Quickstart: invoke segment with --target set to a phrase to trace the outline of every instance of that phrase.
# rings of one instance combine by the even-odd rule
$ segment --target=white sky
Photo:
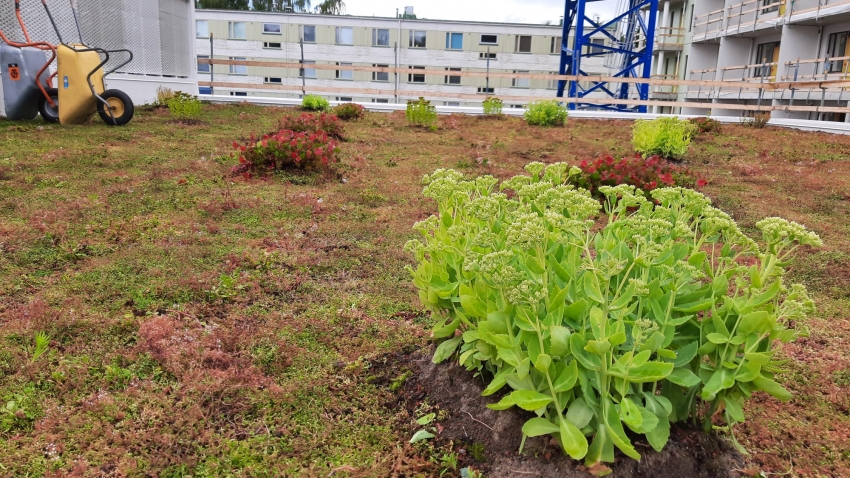
[[[395,17],[396,7],[401,11],[407,6],[413,6],[416,17],[429,19],[529,23],[541,24],[548,20],[557,25],[564,12],[565,0],[396,0],[397,4],[380,0],[346,0],[346,14],[364,16]],[[613,17],[618,5],[618,0],[605,0],[588,4],[587,13],[590,17],[596,12],[604,19]]]

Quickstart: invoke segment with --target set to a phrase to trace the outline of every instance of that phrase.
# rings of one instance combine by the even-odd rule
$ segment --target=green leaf
[[[704,262],[706,258],[706,252],[700,251],[692,254],[688,260],[688,263],[692,266],[696,267],[697,269],[701,269]]]
[[[670,424],[667,411],[657,402],[652,397],[647,397],[646,405],[648,410],[654,414],[658,418],[658,423],[655,428],[650,431],[645,433],[647,440],[654,449],[660,452],[669,440],[670,430]]]
[[[559,290],[556,285],[552,288],[559,291],[551,297],[548,306],[548,310],[554,310],[565,305],[566,299],[569,292],[569,287],[565,287],[563,290]]]
[[[525,261],[525,265],[535,274],[542,274],[545,272],[545,268],[538,262],[536,258],[532,256],[528,256]]]
[[[518,367],[520,364],[520,360],[517,356],[513,349],[498,348],[498,357],[502,359],[506,363],[515,367]]]
[[[552,364],[552,360],[550,356],[546,354],[542,353],[537,356],[534,365],[535,369],[544,374],[548,371],[551,364]]]
[[[745,418],[741,404],[735,399],[730,397],[723,397],[723,401],[725,405],[725,410],[729,417],[736,422],[744,422]]]
[[[576,321],[581,320],[585,313],[587,313],[589,306],[588,302],[582,298],[572,304],[568,306],[564,309],[564,313],[565,317],[569,318]]]
[[[572,353],[578,360],[582,366],[590,370],[598,371],[601,367],[601,361],[599,356],[588,352],[584,349],[587,344],[585,340],[578,334],[572,334],[570,337],[570,349]]]
[[[638,428],[642,423],[642,417],[639,409],[629,398],[625,397],[620,401],[619,416],[620,420],[631,428]]]
[[[565,417],[568,420],[579,429],[586,427],[590,422],[594,416],[593,410],[588,406],[583,398],[578,398],[571,403]]]
[[[522,432],[529,437],[533,437],[561,432],[559,426],[554,424],[547,419],[536,417],[528,420],[522,427]]]
[[[675,367],[681,367],[691,362],[694,358],[696,356],[699,345],[699,343],[695,341],[684,346],[675,351],[677,356],[674,362],[673,361]]]
[[[557,393],[567,392],[573,388],[578,378],[577,360],[572,360],[559,375],[553,383],[554,391]]]
[[[674,310],[681,312],[685,314],[692,314],[710,309],[715,303],[716,299],[712,298],[705,300],[688,304],[685,304],[681,306],[674,306]]]
[[[746,303],[747,307],[757,307],[766,303],[774,298],[779,291],[781,287],[781,283],[777,280],[772,284],[762,293],[755,297],[753,297]]]
[[[499,411],[509,409],[516,404],[510,394],[505,396],[498,402],[494,404],[486,404],[487,408],[494,410],[498,410]]]
[[[494,333],[504,334],[508,333],[507,325],[509,321],[508,316],[503,312],[497,311],[491,313],[487,315],[487,323],[492,329]]]
[[[787,401],[791,399],[792,395],[789,391],[774,381],[764,377],[759,377],[752,382],[756,389],[767,392],[769,394],[783,401]]]
[[[583,277],[583,286],[585,294],[587,297],[596,302],[602,304],[606,301],[600,289],[599,280],[594,271],[587,271]]]
[[[436,414],[434,413],[430,413],[416,420],[416,423],[423,426],[426,425],[430,424],[436,418]]]
[[[650,361],[638,367],[633,367],[628,370],[628,376],[623,376],[612,371],[610,375],[618,376],[632,383],[646,383],[658,381],[665,379],[673,371],[673,364],[654,361]]]
[[[703,388],[701,393],[701,397],[704,400],[714,400],[717,393],[733,386],[735,382],[733,372],[725,368],[720,368],[713,373]]]
[[[768,331],[770,327],[768,311],[756,311],[742,316],[737,330],[743,335],[748,335],[752,333],[759,333],[760,335]]]
[[[559,428],[560,432],[561,443],[564,450],[572,459],[580,459],[586,456],[588,451],[588,443],[586,438],[582,432],[568,420],[561,419]]]
[[[487,387],[482,393],[482,396],[489,396],[495,393],[503,387],[506,383],[506,379],[507,375],[513,371],[511,367],[507,367],[509,368],[504,368],[498,373]]]
[[[518,328],[525,331],[532,332],[536,332],[537,330],[536,325],[532,321],[531,317],[529,317],[527,311],[521,307],[517,307],[516,312],[514,316],[514,321]]]
[[[616,347],[626,342],[627,338],[625,332],[621,331],[616,333],[609,337],[608,341],[612,346]]]
[[[646,341],[640,348],[641,351],[648,351],[653,352],[660,348],[664,344],[665,337],[662,333],[658,332],[654,332]]]
[[[667,378],[668,381],[687,388],[693,387],[701,383],[700,378],[690,370],[686,368],[675,368]]]
[[[450,323],[446,325],[444,321],[439,324],[432,332],[432,336],[436,339],[441,339],[446,338],[452,336],[459,326],[461,322],[460,318],[456,318],[455,320]]]
[[[467,295],[460,295],[460,299],[461,305],[468,316],[486,317],[486,307],[483,302],[475,296]]]
[[[455,351],[460,344],[462,340],[462,336],[459,336],[452,339],[447,340],[443,342],[438,346],[432,359],[433,363],[440,363],[444,361],[453,355]]]
[[[724,296],[728,291],[728,278],[724,275],[718,275],[712,282],[712,291],[713,295],[718,296]]]
[[[414,434],[409,443],[414,443],[435,437],[435,435],[425,430],[420,430]]]
[[[570,353],[569,342],[570,332],[568,328],[561,326],[552,326],[550,329],[550,334],[551,352],[554,357],[565,357]]]
[[[553,270],[558,277],[564,282],[568,282],[571,280],[571,276],[558,262],[554,260],[550,260],[549,262]]]
[[[534,411],[547,405],[552,401],[552,397],[533,390],[518,390],[511,393],[510,396],[512,398],[516,405],[525,410],[530,411]]]
[[[613,443],[626,455],[636,460],[640,460],[641,456],[634,448],[626,435],[614,406],[608,398],[607,412],[604,419],[605,426]]]
[[[589,340],[584,348],[587,351],[599,355],[603,355],[607,353],[611,348],[611,344],[607,341],[603,341]]]
[[[722,334],[714,332],[716,333],[709,333],[706,337],[710,342],[718,345],[728,343],[729,341],[728,337]]]

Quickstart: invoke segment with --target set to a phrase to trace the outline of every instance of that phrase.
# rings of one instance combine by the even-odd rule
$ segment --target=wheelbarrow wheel
[[[51,123],[59,123],[59,93],[57,88],[47,88],[46,91],[48,95],[54,104],[52,105],[48,102],[46,97],[42,96],[39,100],[39,112],[44,120]]]
[[[122,126],[130,122],[134,114],[134,106],[130,97],[121,90],[106,90],[101,96],[109,106],[108,111],[103,103],[98,102],[98,114],[107,125]],[[110,110],[112,114],[110,117]]]

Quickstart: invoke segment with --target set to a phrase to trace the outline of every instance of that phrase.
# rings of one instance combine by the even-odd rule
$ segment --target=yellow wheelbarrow
[[[96,111],[107,125],[121,126],[127,124],[134,116],[134,106],[130,97],[121,90],[105,88],[104,78],[132,61],[133,53],[127,49],[109,50],[89,46],[84,43],[77,13],[76,1],[69,0],[80,39],[79,43],[69,44],[64,41],[51,13],[46,0],[41,0],[60,42],[56,50],[58,88],[48,90],[49,97],[59,105],[58,114],[60,124],[79,124],[87,122]],[[109,62],[110,54],[127,53],[128,59],[106,72],[103,67]]]

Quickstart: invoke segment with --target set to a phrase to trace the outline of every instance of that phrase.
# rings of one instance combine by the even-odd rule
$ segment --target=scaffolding
[[[609,78],[650,78],[658,0],[621,0],[618,13],[612,20],[601,22],[586,15],[586,5],[599,0],[566,0],[560,60],[560,75],[589,76],[582,68],[582,59],[604,57],[604,64],[610,71]],[[649,85],[644,83],[605,81],[559,81],[557,95],[562,98],[566,92],[568,97],[577,100],[569,103],[571,109],[584,109],[589,108],[646,113],[647,106],[623,103],[604,105],[579,100],[594,94],[597,98],[601,94],[610,98],[623,100],[636,99],[645,101],[649,99]],[[601,34],[606,37],[605,43],[596,43],[591,40]],[[650,12],[645,19],[643,11]]]

